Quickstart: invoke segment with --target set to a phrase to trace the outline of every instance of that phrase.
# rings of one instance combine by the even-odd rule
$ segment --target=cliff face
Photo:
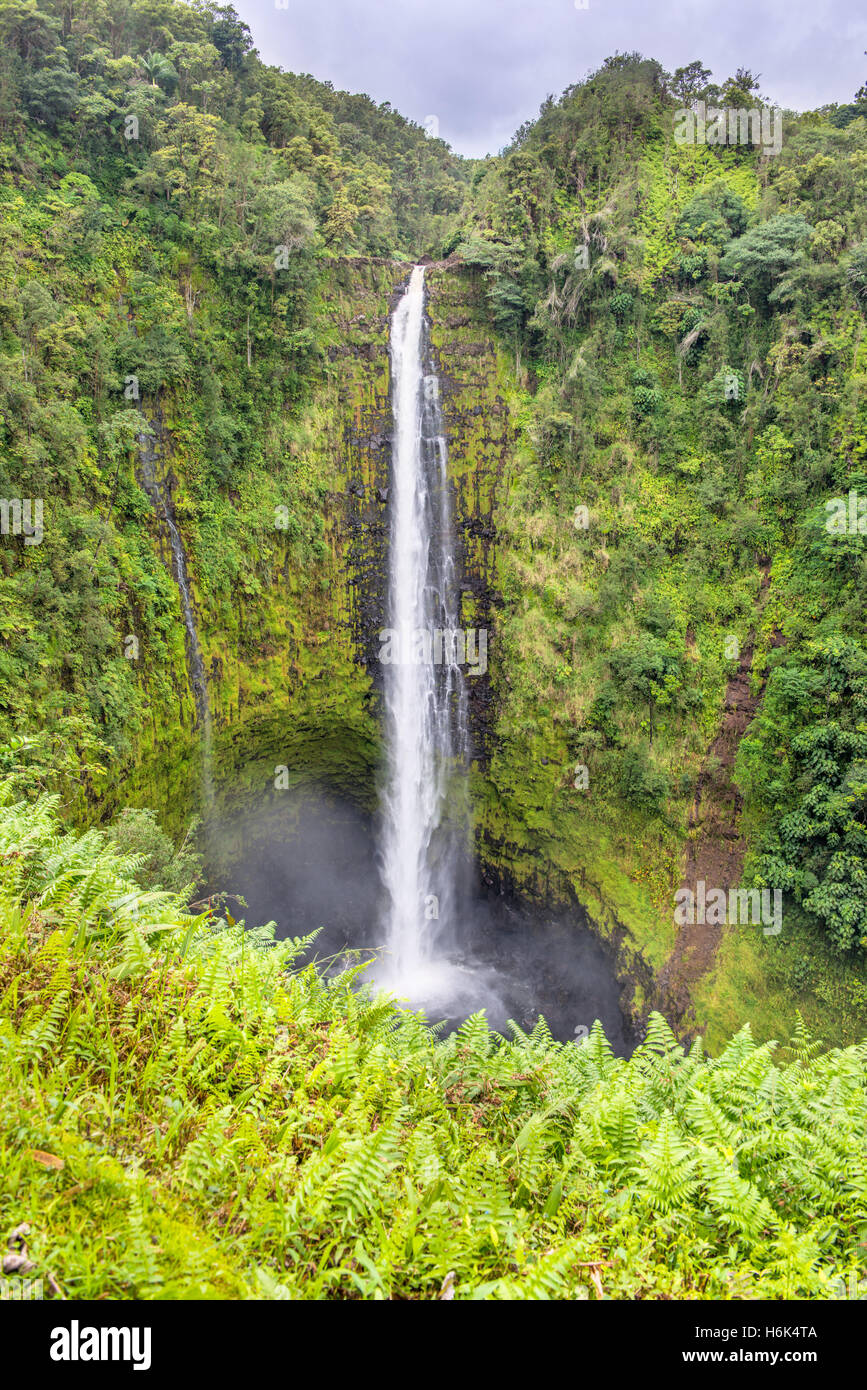
[[[325,461],[329,486],[320,501],[324,549],[315,564],[298,566],[270,517],[262,515],[274,551],[266,574],[259,573],[253,594],[239,588],[228,601],[214,601],[197,572],[195,553],[187,552],[191,596],[205,667],[214,731],[214,777],[226,801],[242,800],[281,765],[300,775],[324,778],[334,789],[370,805],[378,747],[376,696],[380,678],[378,633],[385,624],[391,417],[388,350],[389,314],[411,268],[398,263],[353,257],[335,263],[322,288],[322,309],[328,323],[323,370],[304,418],[310,449]],[[444,264],[431,267],[428,278],[433,354],[441,382],[462,574],[462,626],[488,632],[488,670],[468,682],[474,745],[481,768],[490,762],[495,719],[492,681],[497,662],[495,508],[516,434],[507,403],[509,366],[495,345],[481,284],[470,271]],[[196,801],[196,717],[181,628],[172,653],[172,695],[167,700],[146,671],[153,692],[151,729],[129,783],[141,800],[153,799],[159,751],[169,743],[176,752],[167,811],[179,819]],[[162,497],[184,540],[186,470],[193,466],[172,426],[171,406],[157,422],[155,470]],[[165,567],[172,572],[172,558],[166,521],[155,513],[151,530]],[[114,798],[108,795],[102,810],[113,810]]]
[[[170,401],[158,421],[155,470],[160,492],[185,545],[192,605],[204,662],[213,728],[213,771],[219,805],[226,812],[272,786],[277,767],[286,767],[290,779],[317,779],[362,805],[370,805],[379,743],[373,683],[378,632],[384,621],[384,586],[390,427],[388,324],[391,299],[410,267],[358,258],[334,263],[321,289],[325,347],[321,372],[300,424],[294,462],[300,477],[312,467],[328,482],[307,498],[322,537],[314,560],[299,561],[281,524],[281,496],[261,501],[262,546],[248,540],[252,581],[216,598],[203,580],[184,526],[190,514],[189,481],[197,462],[187,450]],[[179,826],[199,801],[199,735],[179,607],[168,673],[145,666],[140,673],[150,698],[150,719],[123,790],[124,799],[163,806],[168,823]],[[150,529],[164,566],[172,573],[168,526],[156,508]],[[100,802],[101,816],[111,815],[119,802],[110,790]]]
[[[446,263],[431,267],[427,276],[433,352],[440,381],[462,571],[461,618],[464,629],[486,630],[488,637],[487,671],[468,680],[469,705],[475,755],[480,769],[488,766],[492,754],[496,718],[493,680],[502,656],[497,645],[496,528],[495,513],[517,432],[507,400],[511,382],[508,363],[496,344],[480,278],[468,269]]]
[[[250,543],[252,582],[237,585],[229,598],[215,596],[202,581],[193,544],[186,549],[189,589],[205,671],[213,733],[213,781],[222,825],[221,855],[244,854],[240,830],[235,844],[231,826],[252,803],[270,806],[278,773],[289,786],[309,781],[373,812],[380,752],[378,633],[386,623],[388,516],[391,432],[388,345],[389,315],[412,267],[400,263],[353,257],[333,263],[321,288],[321,314],[326,321],[324,361],[299,428],[296,467],[302,474],[314,457],[327,484],[318,495],[322,543],[315,561],[301,564],[263,502],[261,549]],[[481,277],[459,264],[431,264],[427,276],[432,354],[440,380],[459,552],[462,627],[487,632],[487,670],[468,679],[474,758],[472,779],[477,851],[488,887],[589,911],[618,954],[620,969],[650,986],[647,968],[629,945],[628,915],[609,905],[618,898],[587,875],[597,843],[575,805],[562,805],[566,751],[548,731],[534,738],[517,736],[504,717],[510,683],[510,654],[501,643],[502,573],[508,538],[496,524],[506,507],[519,432],[513,362],[497,345]],[[123,801],[156,805],[171,828],[179,829],[201,802],[201,743],[179,605],[168,673],[141,672],[152,693],[149,728],[122,788]],[[161,494],[182,538],[189,532],[189,477],[195,466],[180,429],[181,410],[167,401],[159,422],[154,468]],[[169,530],[155,510],[151,532],[167,571],[173,573]],[[99,813],[107,818],[120,803],[120,789],[103,797]]]

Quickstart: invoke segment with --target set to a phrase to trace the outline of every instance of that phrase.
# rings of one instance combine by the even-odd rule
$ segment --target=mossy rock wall
[[[497,616],[503,612],[503,560],[508,538],[497,522],[508,499],[520,437],[519,404],[514,361],[498,344],[481,276],[466,267],[445,263],[431,267],[427,275],[434,354],[440,378],[464,582],[462,616],[464,627],[488,627],[488,673],[469,682],[474,753],[473,790],[477,850],[487,886],[540,903],[568,907],[607,941],[621,978],[628,981],[624,1006],[638,1015],[656,995],[652,970],[637,947],[630,926],[641,922],[647,929],[653,911],[641,886],[629,881],[566,774],[572,762],[566,740],[550,720],[542,719],[536,734],[517,733],[508,726],[506,703],[511,680],[509,651],[502,644]]]
[[[480,276],[466,268],[447,263],[431,267],[426,277],[434,361],[439,376],[451,480],[454,488],[454,510],[462,578],[461,619],[463,628],[488,632],[488,670],[468,680],[469,705],[475,755],[478,766],[488,766],[493,749],[495,712],[492,677],[498,666],[495,510],[517,434],[507,402],[510,379],[508,363],[496,343]]]
[[[358,258],[334,261],[323,277],[320,309],[326,321],[324,359],[307,411],[308,445],[329,480],[320,500],[323,544],[316,562],[298,562],[262,507],[272,557],[266,574],[259,565],[253,590],[213,596],[199,578],[194,547],[186,540],[187,470],[194,467],[172,424],[182,413],[175,402],[161,402],[157,475],[185,546],[193,607],[206,673],[213,732],[214,779],[220,809],[229,810],[272,786],[277,767],[287,766],[291,777],[322,781],[361,804],[372,806],[379,751],[378,719],[371,670],[384,617],[388,477],[391,429],[388,351],[390,302],[411,269],[399,263]],[[133,765],[124,770],[123,783],[107,787],[96,809],[100,819],[109,818],[121,804],[154,804],[176,830],[201,803],[201,743],[188,667],[179,600],[168,669],[141,664],[149,709]],[[173,570],[165,522],[153,516],[151,537],[169,573]]]

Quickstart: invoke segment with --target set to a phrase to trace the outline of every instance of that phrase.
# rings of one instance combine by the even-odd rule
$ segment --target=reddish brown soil
[[[741,651],[738,669],[727,685],[722,725],[707,753],[699,778],[689,820],[689,838],[682,886],[695,893],[698,880],[704,880],[708,888],[723,888],[726,892],[740,883],[746,847],[740,828],[742,800],[732,780],[736,752],[764,694],[764,680],[754,696],[749,690],[754,648],[753,640]],[[681,926],[671,953],[657,979],[667,1003],[668,1019],[681,1034],[692,1028],[692,988],[712,967],[723,933],[732,928],[707,923]],[[765,602],[770,573],[765,567],[761,585],[760,606]],[[772,645],[780,645],[777,633]]]

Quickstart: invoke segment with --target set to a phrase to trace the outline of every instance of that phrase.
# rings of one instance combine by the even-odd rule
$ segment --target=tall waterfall
[[[387,754],[381,849],[386,902],[387,981],[392,987],[424,999],[448,972],[439,950],[458,909],[458,884],[466,831],[469,748],[466,691],[459,645],[453,640],[460,623],[453,520],[447,475],[447,451],[425,308],[424,268],[417,266],[392,317],[390,343],[393,421],[388,623],[382,650]]]

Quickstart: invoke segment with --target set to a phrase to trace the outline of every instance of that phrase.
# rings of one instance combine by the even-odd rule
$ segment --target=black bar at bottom
[[[379,1322],[382,1311],[367,1313],[343,1303],[236,1302],[0,1302],[0,1359],[3,1384],[10,1386],[132,1376],[133,1384],[149,1375],[170,1384],[201,1374],[270,1380],[275,1370],[308,1380],[316,1362],[332,1382],[343,1357],[349,1374],[374,1373],[380,1356],[382,1371],[405,1380],[459,1373],[462,1357],[487,1377],[502,1364],[505,1375],[515,1372],[513,1358],[519,1346],[540,1368],[550,1355],[565,1366],[570,1360],[583,1380],[599,1358],[616,1375],[681,1372],[699,1384],[709,1372],[761,1369],[769,1376],[796,1370],[841,1377],[857,1360],[863,1321],[857,1299],[834,1302],[564,1302],[454,1307],[417,1326],[403,1320],[420,1314],[418,1304],[406,1303]],[[396,1341],[390,1353],[382,1335],[412,1328],[425,1337],[437,1336],[417,1365],[416,1357],[424,1344]]]

